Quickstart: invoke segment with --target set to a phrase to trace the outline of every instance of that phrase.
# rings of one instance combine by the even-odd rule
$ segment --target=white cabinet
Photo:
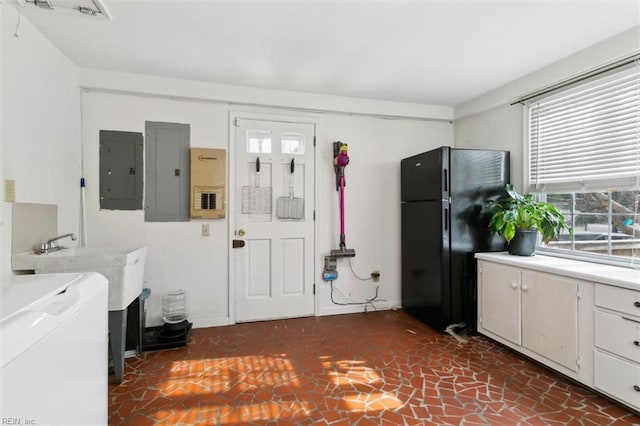
[[[557,371],[590,387],[635,410],[640,412],[640,270],[541,255],[529,257],[511,256],[505,253],[478,253],[478,331],[483,334]]]
[[[577,324],[578,310],[578,284],[576,280],[548,274],[523,270],[521,287],[522,293],[522,346],[531,350],[576,372],[578,371],[578,354],[577,350],[578,330]]]
[[[596,283],[595,290],[595,326],[594,373],[594,384],[595,388],[628,405],[640,411],[640,291],[614,287]]]
[[[517,345],[521,345],[520,308],[521,301],[520,278],[520,269],[487,262],[479,262],[478,271],[479,275],[478,312],[478,328],[480,332],[487,331]]]
[[[478,264],[478,331],[534,359],[586,384],[590,384],[590,374],[585,367],[590,363],[589,344],[579,342],[579,317],[586,317],[587,328],[592,326],[585,311],[591,309],[591,302],[580,302],[582,294],[592,294],[593,285],[571,278],[480,260]]]

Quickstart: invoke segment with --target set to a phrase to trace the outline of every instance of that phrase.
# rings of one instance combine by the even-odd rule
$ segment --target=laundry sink
[[[51,273],[76,272],[98,272],[105,276],[109,282],[109,311],[117,311],[124,310],[142,292],[145,260],[147,247],[143,246],[134,248],[110,247],[65,248],[52,252],[40,254],[31,253],[19,254],[12,256],[12,269],[19,271],[33,270],[36,274]]]

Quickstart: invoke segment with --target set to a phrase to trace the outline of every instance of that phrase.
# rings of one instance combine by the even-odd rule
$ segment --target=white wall
[[[399,307],[401,302],[400,231],[400,159],[441,146],[451,146],[453,141],[452,125],[448,122],[432,122],[401,120],[387,120],[366,117],[326,116],[318,124],[318,143],[316,152],[317,206],[317,243],[318,251],[316,258],[318,315],[363,311],[363,307],[346,307],[334,305],[330,299],[330,287],[320,279],[325,256],[333,249],[339,248],[339,207],[332,161],[332,142],[340,141],[349,145],[350,162],[345,171],[346,184],[345,193],[345,230],[347,247],[356,250],[356,257],[351,259],[354,270],[362,278],[367,278],[373,270],[381,271],[379,298],[384,301],[375,304],[379,308]],[[338,279],[334,285],[357,302],[374,297],[376,285],[370,281],[360,283],[351,273],[346,259],[338,259]],[[336,300],[347,301],[336,293]]]
[[[491,109],[479,114],[469,116],[455,121],[454,129],[455,135],[455,147],[460,148],[493,149],[510,151],[511,181],[517,188],[522,188],[522,133],[523,129],[522,116],[522,105],[509,106],[506,105]]]
[[[167,96],[177,99],[183,99],[221,102],[253,107],[267,106],[299,111],[303,110],[330,111],[353,114],[371,114],[369,115],[449,120],[453,119],[453,108],[442,106],[390,101],[381,101],[357,98],[250,87],[237,86],[146,75],[88,69],[81,69],[81,86],[87,88],[99,88],[105,91],[123,92],[148,96]]]
[[[99,211],[99,130],[130,131],[144,133],[146,121],[160,121],[190,124],[191,147],[228,148],[228,106],[207,103],[176,101],[143,97],[89,92],[82,95],[83,109],[83,136],[86,184],[88,241],[88,246],[147,245],[147,252],[144,286],[153,290],[148,303],[148,322],[152,325],[161,322],[161,303],[163,294],[170,290],[182,289],[187,290],[190,316],[197,326],[228,324],[228,270],[227,261],[229,253],[228,222],[223,220],[180,222],[144,222],[144,210],[132,211]],[[210,237],[201,237],[201,223],[210,223]]]
[[[454,111],[455,121],[455,146],[465,148],[484,148],[503,149],[511,151],[511,180],[519,190],[523,190],[523,156],[522,105],[509,106],[517,98],[538,89],[566,79],[634,53],[640,53],[640,27],[636,27],[536,71],[461,105],[456,106]]]
[[[83,136],[87,197],[89,245],[146,245],[148,249],[144,285],[153,291],[148,306],[148,324],[161,323],[161,298],[166,291],[180,288],[187,291],[191,318],[198,327],[233,323],[229,307],[228,262],[230,241],[228,216],[225,220],[163,223],[144,222],[144,211],[100,211],[98,199],[99,171],[98,133],[100,129],[143,132],[145,121],[165,121],[191,124],[191,147],[229,148],[229,105],[164,99],[121,94],[90,92],[83,94]],[[451,123],[413,120],[397,120],[329,114],[304,115],[317,123],[316,178],[317,245],[316,261],[317,311],[319,315],[361,311],[363,307],[338,307],[330,302],[329,288],[320,278],[323,256],[338,245],[339,222],[337,197],[332,162],[332,142],[339,140],[349,144],[352,161],[347,170],[347,246],[356,249],[357,257],[351,262],[358,273],[367,277],[374,269],[381,270],[380,292],[381,308],[400,305],[400,232],[399,162],[401,158],[439,146],[453,144],[453,131]],[[350,275],[343,260],[336,285],[357,301],[373,296],[371,284],[360,284]],[[201,223],[210,223],[212,237],[201,237]],[[255,113],[283,114],[282,110],[252,108]]]
[[[7,228],[4,222],[4,177],[2,163],[3,165],[3,144],[2,131],[0,130],[0,184],[0,203],[2,203],[0,209],[0,289],[8,287],[9,283],[10,271],[6,268],[4,252],[5,254],[7,252],[4,246],[6,241],[5,234]],[[2,43],[4,23],[3,19],[5,6],[0,2],[0,43]],[[3,99],[3,56],[0,52],[0,99]],[[0,129],[4,128],[2,125],[3,115],[3,102],[0,100]]]
[[[2,177],[15,180],[17,202],[58,204],[59,232],[79,232],[80,131],[80,109],[77,67],[22,16],[18,37],[13,36],[18,17],[13,4],[3,5],[1,35],[2,53]],[[2,257],[3,269],[10,270],[11,206],[3,202]]]
[[[399,160],[410,155],[454,142],[453,126],[446,122],[401,119],[395,120],[368,117],[357,114],[390,115],[417,118],[449,119],[454,115],[450,108],[365,100],[247,88],[89,70],[80,71],[23,17],[19,38],[12,37],[17,17],[12,5],[2,7],[2,135],[0,175],[16,181],[16,201],[59,204],[60,232],[78,232],[79,215],[80,141],[80,97],[78,85],[112,92],[86,92],[82,97],[84,119],[82,134],[87,188],[89,245],[148,245],[148,253],[145,283],[153,292],[149,305],[149,323],[159,322],[162,292],[179,288],[188,290],[191,316],[198,326],[230,323],[228,270],[229,238],[228,220],[210,221],[211,237],[200,237],[200,221],[181,223],[145,223],[143,212],[100,211],[98,207],[98,130],[105,129],[143,132],[145,120],[191,123],[192,146],[229,148],[229,112],[232,107],[223,102],[264,106],[256,111],[278,114],[300,114],[300,110],[324,109],[357,115],[305,113],[317,122],[318,146],[316,155],[317,243],[316,259],[317,313],[321,315],[354,311],[362,308],[338,307],[329,302],[329,287],[319,279],[324,255],[338,245],[338,207],[333,175],[331,142],[338,140],[349,144],[352,161],[347,170],[346,220],[348,248],[355,248],[357,256],[351,261],[357,273],[366,277],[374,269],[382,271],[379,307],[392,307],[400,304]],[[640,29],[635,29],[456,108],[455,145],[461,147],[511,149],[513,181],[521,186],[521,127],[520,108],[505,105],[516,96],[639,49]],[[337,286],[356,300],[372,296],[372,284],[356,282],[341,259]],[[3,209],[1,264],[6,272],[9,266],[10,209]]]
[[[200,221],[177,223],[145,223],[143,212],[98,211],[98,133],[100,129],[144,132],[144,120],[191,123],[191,144],[195,147],[219,147],[229,149],[229,119],[231,111],[252,111],[258,114],[304,116],[317,123],[316,181],[317,249],[315,262],[317,291],[316,311],[319,315],[358,311],[364,307],[338,307],[330,302],[328,285],[321,281],[322,257],[338,245],[339,219],[332,164],[332,142],[339,140],[349,144],[352,161],[347,170],[347,243],[358,252],[352,266],[359,275],[367,277],[373,269],[381,271],[380,290],[381,308],[400,305],[400,232],[399,161],[404,157],[453,142],[453,128],[450,122],[429,120],[451,120],[454,111],[447,107],[390,102],[242,87],[95,70],[82,69],[79,84],[90,91],[83,95],[83,142],[87,184],[89,245],[138,244],[148,246],[145,285],[153,290],[148,305],[148,324],[161,323],[161,297],[167,290],[182,288],[188,292],[190,315],[196,326],[229,324],[234,321],[229,301],[228,263],[230,239],[229,220],[211,221],[211,237],[200,237]],[[346,261],[341,261],[337,286],[357,301],[373,296],[371,284],[359,284],[346,268]],[[375,118],[362,115],[406,117],[402,119]],[[309,112],[327,109],[338,113]]]
[[[454,142],[451,123],[430,121],[424,119],[451,120],[454,111],[447,107],[375,101],[202,83],[91,70],[79,70],[23,17],[18,38],[13,37],[17,16],[14,5],[2,5],[2,32],[2,176],[16,181],[16,201],[57,204],[59,208],[59,232],[79,232],[79,180],[82,175],[82,155],[87,186],[88,245],[147,245],[148,253],[144,285],[152,289],[149,310],[149,324],[160,323],[162,294],[167,290],[181,288],[188,291],[191,316],[198,327],[230,323],[228,270],[229,240],[228,220],[210,221],[211,237],[200,237],[200,221],[181,223],[145,223],[142,211],[100,211],[98,203],[98,130],[105,129],[143,132],[145,120],[191,123],[192,146],[229,148],[229,106],[276,114],[300,114],[314,117],[318,128],[317,189],[318,235],[316,261],[318,291],[317,314],[327,314],[353,311],[349,308],[335,308],[328,299],[328,288],[319,280],[323,256],[338,244],[338,214],[331,155],[331,142],[341,140],[350,144],[353,161],[348,170],[347,221],[349,247],[357,249],[358,257],[352,261],[355,270],[366,277],[374,268],[382,272],[380,297],[387,300],[385,306],[400,305],[399,214],[399,160],[405,156]],[[9,204],[3,209],[2,242],[2,265],[4,272],[10,271],[11,208]],[[338,285],[355,299],[371,296],[371,289],[353,281],[342,263]],[[379,116],[402,116],[416,119],[394,120],[362,116],[368,114]],[[350,115],[300,112],[302,110],[329,110]],[[90,91],[80,94],[79,86],[97,88],[111,92]],[[83,108],[82,131],[80,124],[81,103]]]

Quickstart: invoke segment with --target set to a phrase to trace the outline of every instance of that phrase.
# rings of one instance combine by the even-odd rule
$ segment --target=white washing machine
[[[5,424],[64,425],[107,425],[108,361],[108,287],[106,278],[96,273],[70,273],[72,274],[28,275],[12,277],[11,285],[2,290],[0,301],[0,418]]]

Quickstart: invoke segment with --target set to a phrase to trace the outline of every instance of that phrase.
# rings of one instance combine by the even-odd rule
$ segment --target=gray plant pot
[[[537,237],[537,230],[527,230],[517,229],[514,238],[510,241],[509,246],[509,254],[513,255],[526,256],[530,256],[534,255],[536,247]]]

